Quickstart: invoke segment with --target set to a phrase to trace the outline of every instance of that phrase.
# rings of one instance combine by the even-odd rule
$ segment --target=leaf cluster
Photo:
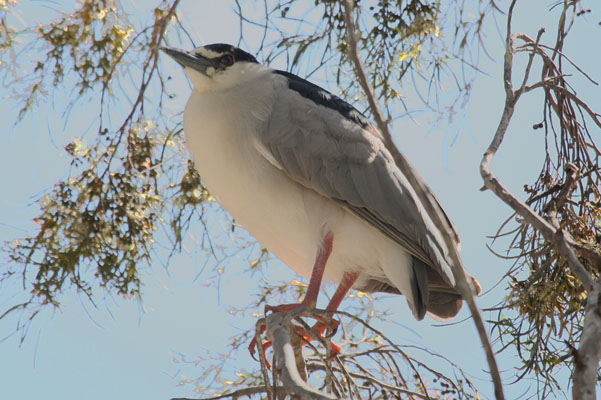
[[[46,49],[32,54],[39,59],[31,72],[20,77],[21,82],[31,83],[19,118],[34,105],[35,96],[48,92],[41,88],[70,86],[77,89],[71,107],[88,92],[100,90],[100,101],[90,102],[90,116],[96,115],[96,136],[87,141],[83,132],[64,147],[71,159],[68,177],[59,181],[37,201],[41,213],[35,220],[39,228],[36,234],[5,244],[3,249],[10,261],[0,278],[0,284],[19,277],[29,297],[17,296],[23,300],[9,306],[1,316],[17,310],[28,311],[27,318],[19,320],[17,328],[25,333],[29,322],[45,305],[60,306],[60,295],[73,287],[93,301],[96,294],[139,298],[141,294],[141,270],[151,265],[151,256],[156,250],[155,239],[161,226],[167,226],[166,236],[171,248],[169,256],[181,245],[184,232],[193,216],[199,216],[198,205],[210,198],[190,162],[184,160],[179,125],[165,127],[163,116],[154,112],[161,109],[163,79],[158,70],[158,50],[178,2],[163,1],[154,11],[152,23],[133,34],[133,29],[126,24],[127,14],[116,0],[100,1],[82,1],[74,11],[46,24],[40,24],[34,29],[37,35],[34,42],[25,42],[24,48]],[[112,88],[123,85],[123,74],[130,60],[138,60],[141,82],[134,97],[117,98]],[[156,81],[159,87],[158,102],[149,102],[146,91],[155,90]],[[155,118],[147,118],[145,108],[150,105]],[[29,38],[29,33],[23,30],[21,39]]]
[[[72,13],[56,20],[49,24],[40,26],[35,30],[48,49],[44,59],[37,62],[34,72],[48,74],[53,77],[53,85],[57,86],[65,78],[65,72],[76,74],[76,85],[79,89],[80,94],[91,88],[97,83],[107,84],[112,77],[113,71],[118,64],[134,30],[125,18],[126,14],[118,9],[118,4],[115,0],[83,1],[81,6]]]
[[[5,52],[11,49],[14,43],[15,31],[10,25],[7,20],[11,10],[11,7],[17,6],[17,0],[0,0],[0,52],[4,53]]]

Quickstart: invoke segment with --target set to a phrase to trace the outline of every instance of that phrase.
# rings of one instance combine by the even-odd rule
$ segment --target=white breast
[[[393,264],[402,275],[410,264],[410,256],[397,245],[365,222],[346,211],[336,203],[294,182],[265,158],[256,148],[253,133],[270,115],[272,105],[269,85],[260,84],[246,89],[252,93],[253,102],[239,100],[246,95],[239,90],[235,92],[203,93],[193,91],[184,113],[184,128],[187,145],[200,175],[210,192],[227,211],[261,243],[295,271],[306,277],[310,276],[317,250],[325,231],[330,229],[334,234],[334,247],[324,274],[325,279],[336,282],[340,281],[346,270],[368,270],[371,277],[385,277],[381,263]],[[367,279],[365,274],[358,282]]]
[[[232,115],[231,99],[225,94],[204,95],[194,92],[186,107],[184,119],[184,128],[187,145],[205,185],[222,206],[245,228],[266,247],[299,273],[306,276],[310,275],[313,259],[319,243],[319,227],[307,223],[310,216],[306,211],[307,203],[328,203],[323,199],[317,200],[317,195],[309,192],[293,182],[262,157],[254,148],[252,137],[249,132],[257,127],[248,125],[248,121],[258,120],[247,115]]]

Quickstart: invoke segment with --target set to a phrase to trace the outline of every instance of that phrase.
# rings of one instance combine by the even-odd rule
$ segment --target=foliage
[[[28,323],[44,305],[60,306],[60,294],[73,286],[93,300],[94,288],[124,296],[139,297],[141,293],[140,269],[149,264],[158,226],[165,223],[171,230],[171,245],[174,250],[181,244],[182,234],[193,215],[198,215],[197,206],[209,198],[191,164],[182,157],[181,128],[166,121],[160,114],[164,92],[163,79],[158,69],[158,53],[167,25],[172,18],[178,3],[165,1],[153,10],[151,24],[135,33],[119,1],[82,1],[71,14],[63,14],[51,22],[12,34],[25,42],[20,57],[33,57],[33,69],[18,77],[10,87],[23,106],[18,116],[19,120],[53,89],[67,90],[70,85],[76,96],[69,107],[89,95],[99,96],[100,102],[92,102],[97,114],[96,135],[88,145],[82,135],[64,147],[71,158],[69,177],[50,188],[38,202],[42,213],[35,219],[39,226],[38,234],[4,245],[11,263],[1,276],[1,281],[20,276],[31,296],[6,310],[4,314],[17,310],[27,311],[30,315],[16,328],[26,330]],[[125,90],[121,98],[114,93],[133,69],[139,75],[140,83],[133,95]],[[3,65],[25,63],[19,58],[11,62],[3,59]],[[149,101],[146,93],[153,90],[153,102]],[[125,103],[130,105],[126,112],[119,112]],[[159,96],[154,98],[157,84]]]
[[[7,49],[11,49],[13,45],[15,32],[10,26],[8,22],[7,23],[7,18],[11,8],[17,4],[17,0],[2,0],[0,3],[0,48],[4,53]]]

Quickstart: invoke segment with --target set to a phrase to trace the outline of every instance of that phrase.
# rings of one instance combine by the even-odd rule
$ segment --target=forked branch
[[[584,110],[595,123],[599,126],[598,115],[572,92],[564,80],[560,65],[556,64],[554,58],[546,53],[545,47],[538,44],[544,30],[540,30],[535,41],[523,33],[511,34],[511,20],[516,0],[513,0],[509,9],[506,36],[506,44],[504,66],[504,80],[506,96],[504,109],[495,134],[480,163],[480,172],[484,182],[485,189],[489,189],[520,216],[523,224],[529,225],[539,232],[545,240],[552,244],[588,293],[584,324],[580,341],[580,348],[574,351],[573,399],[595,399],[598,367],[601,356],[601,309],[600,304],[601,282],[596,282],[578,258],[574,248],[591,259],[590,253],[585,253],[568,232],[564,231],[557,217],[557,213],[569,199],[571,190],[577,178],[578,168],[569,162],[564,166],[567,176],[557,197],[549,203],[546,218],[518,199],[491,171],[490,164],[503,141],[520,95],[541,87],[547,94],[546,101],[550,103],[554,113],[561,119],[565,116],[556,99],[568,97]],[[513,60],[515,53],[524,50],[530,51],[529,61],[525,70],[523,82],[518,89],[514,89],[512,80]],[[528,79],[532,65],[532,60],[535,55],[541,56],[543,63],[543,80],[528,86]],[[522,40],[525,44],[516,49],[515,40]],[[592,258],[593,262],[599,264],[598,256]],[[558,41],[557,50],[561,50],[560,46],[562,42]]]

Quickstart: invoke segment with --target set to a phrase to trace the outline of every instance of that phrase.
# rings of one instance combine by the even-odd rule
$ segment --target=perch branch
[[[282,383],[286,391],[286,393],[301,400],[333,400],[335,398],[322,393],[311,387],[303,381],[297,369],[289,328],[289,323],[282,313],[277,312],[269,315],[265,318],[266,330],[267,336],[272,340],[275,361],[274,368],[278,369]]]
[[[395,146],[387,124],[381,112],[363,66],[358,48],[355,25],[353,15],[353,0],[345,0],[343,4],[344,8],[344,15],[347,32],[349,57],[354,66],[357,77],[366,96],[375,121],[384,138],[385,144],[394,159],[396,164],[410,183],[434,224],[441,232],[454,266],[453,271],[457,287],[468,305],[485,352],[494,386],[496,400],[504,399],[503,387],[501,377],[492,347],[479,309],[474,300],[475,290],[471,281],[467,276],[458,253],[459,239],[454,227],[438,205],[436,198],[413,167],[405,158]]]

